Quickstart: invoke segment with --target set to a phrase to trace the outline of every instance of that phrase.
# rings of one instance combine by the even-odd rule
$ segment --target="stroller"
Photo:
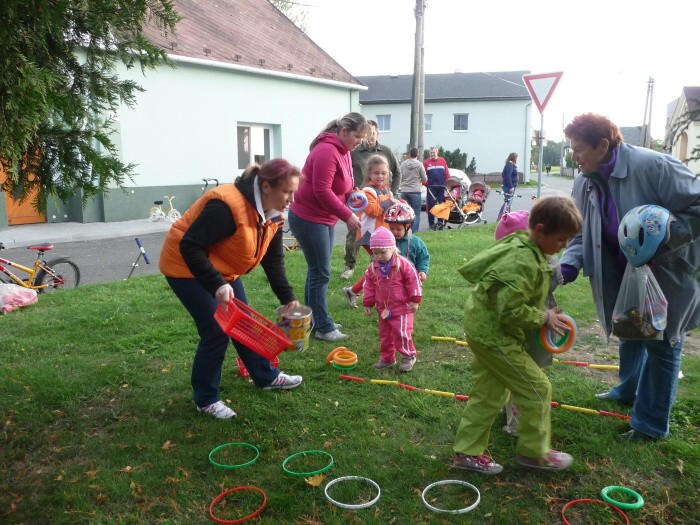
[[[460,227],[466,224],[474,224],[483,221],[482,214],[489,189],[483,182],[477,181],[471,183],[462,180],[458,177],[448,177],[445,188],[445,201],[432,207],[430,211],[434,216],[445,221],[442,227],[450,228],[449,224],[454,224]]]

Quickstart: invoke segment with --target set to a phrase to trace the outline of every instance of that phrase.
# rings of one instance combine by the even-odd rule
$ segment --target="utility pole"
[[[645,105],[643,126],[642,131],[642,135],[641,146],[647,148],[651,148],[651,132],[650,130],[651,122],[654,81],[653,77],[649,77],[648,83],[647,96]]]
[[[414,12],[416,19],[416,24],[414,54],[414,65],[411,108],[411,123],[410,146],[418,148],[421,158],[424,150],[423,140],[424,122],[424,100],[425,92],[424,59],[424,12],[426,5],[423,0],[416,0]]]

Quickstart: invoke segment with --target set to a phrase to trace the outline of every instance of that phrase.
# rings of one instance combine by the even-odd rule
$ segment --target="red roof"
[[[153,43],[166,49],[169,54],[266,70],[361,85],[355,78],[315,43],[268,0],[174,0],[175,9],[182,18],[176,27],[175,34],[165,36],[152,26],[145,30]]]

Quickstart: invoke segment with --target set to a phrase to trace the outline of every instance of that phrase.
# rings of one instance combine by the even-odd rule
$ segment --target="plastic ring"
[[[565,511],[570,507],[583,503],[589,503],[605,505],[615,510],[618,514],[624,518],[626,525],[630,524],[629,518],[627,516],[622,510],[610,504],[600,500],[592,499],[577,499],[566,503],[561,510],[561,514],[564,525],[571,525],[571,523],[566,519],[565,515]]]
[[[539,331],[539,342],[546,351],[556,354],[565,352],[572,347],[576,339],[577,328],[574,320],[570,316],[563,314],[567,321],[565,321],[569,328],[566,332],[565,340],[560,346],[561,339],[555,344],[552,340],[551,332],[546,324],[542,325]]]
[[[347,351],[347,347],[337,347],[329,353],[326,359],[327,364],[331,364],[332,361],[335,354],[341,351]]]
[[[424,504],[427,508],[435,512],[454,514],[460,514],[469,512],[478,506],[480,502],[480,492],[475,486],[467,482],[459,480],[443,480],[441,481],[435,482],[427,486],[422,492],[421,497]],[[461,509],[452,510],[440,509],[429,504],[426,499],[426,493],[431,489],[437,486],[447,485],[449,484],[465,486],[475,491],[477,496],[475,502],[469,506]]]
[[[331,468],[334,463],[334,459],[332,455],[327,452],[320,450],[309,450],[307,451],[301,451],[290,456],[285,459],[282,464],[282,468],[286,474],[298,477],[308,477],[325,472],[326,471]],[[314,454],[322,455],[330,458],[330,462],[324,467],[315,471],[305,472],[298,472],[292,471],[286,468],[289,462],[299,456],[304,455],[312,455]]]
[[[355,368],[356,368],[357,362],[351,365],[341,365],[334,362],[332,364],[333,368],[334,368],[341,371],[351,370]]]
[[[260,453],[259,449],[253,445],[247,443],[241,442],[232,442],[215,447],[209,454],[209,460],[211,464],[217,467],[227,469],[234,469],[243,467],[248,466],[256,462],[259,457]],[[253,459],[247,462],[239,464],[229,465],[219,463],[214,460],[213,457],[217,452],[225,448],[231,447],[234,446],[241,446],[249,448],[255,451],[256,455]]]
[[[374,481],[368,478],[359,476],[344,476],[335,479],[327,483],[324,491],[325,495],[329,502],[339,507],[353,510],[367,508],[375,504],[379,499],[381,495],[381,491],[379,485]],[[329,494],[329,488],[335,484],[344,481],[350,481],[352,480],[357,480],[366,482],[377,490],[377,494],[375,498],[368,502],[357,504],[348,504],[339,502],[333,499]]]
[[[357,355],[353,353],[347,354],[339,352],[333,356],[333,362],[337,364],[343,365],[356,364],[358,360]]]
[[[643,507],[644,503],[643,497],[638,493],[630,488],[619,486],[607,486],[601,490],[601,498],[607,503],[623,510],[636,510]],[[611,492],[619,492],[634,497],[635,501],[631,503],[620,502],[613,499],[607,495]]]
[[[211,503],[209,509],[209,514],[212,520],[220,524],[229,525],[242,523],[258,516],[266,506],[267,500],[266,493],[260,488],[253,486],[243,486],[227,490],[218,495]],[[243,491],[245,490],[249,490],[257,492],[262,495],[263,499],[262,503],[257,510],[245,517],[232,520],[227,520],[219,518],[214,515],[214,508],[216,504],[228,495],[235,492]]]
[[[364,210],[368,204],[368,199],[364,192],[360,191],[356,191],[351,193],[347,200],[347,204],[348,208],[354,212],[360,212]]]

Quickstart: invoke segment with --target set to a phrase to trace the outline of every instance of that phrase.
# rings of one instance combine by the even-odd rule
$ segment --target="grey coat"
[[[622,143],[614,169],[609,180],[610,193],[617,207],[619,220],[632,208],[646,204],[656,204],[668,209],[675,218],[671,225],[668,248],[652,260],[650,266],[668,302],[668,316],[666,334],[672,345],[676,343],[682,334],[700,325],[700,286],[696,272],[700,262],[700,180],[683,164],[673,157]],[[600,204],[597,185],[587,177],[579,175],[574,183],[572,194],[584,219],[583,231],[572,239],[561,259],[561,263],[571,265],[589,277],[593,296],[601,323],[609,339],[612,330],[611,323],[613,310],[623,275],[618,271],[615,256],[602,248]]]

